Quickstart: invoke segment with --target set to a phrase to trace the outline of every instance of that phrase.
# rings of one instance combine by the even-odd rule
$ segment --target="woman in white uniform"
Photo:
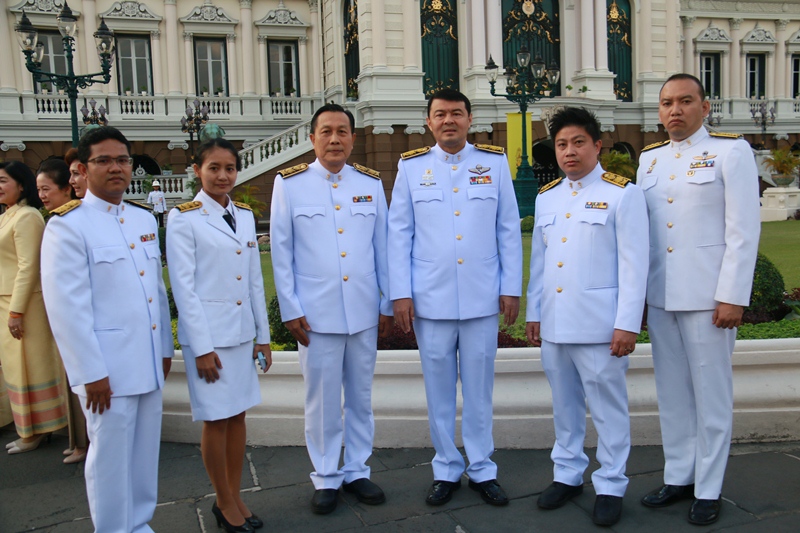
[[[260,351],[266,359],[265,372],[272,362],[269,344],[269,329],[254,217],[248,206],[231,200],[228,194],[234,187],[241,165],[235,146],[221,137],[204,142],[198,149],[193,168],[203,187],[193,201],[177,206],[169,213],[166,242],[170,279],[178,312],[178,339],[182,347],[191,401],[193,420],[203,420],[201,450],[204,464],[216,493],[216,501],[211,508],[218,525],[230,532],[247,532],[262,527],[264,523],[242,503],[239,492],[246,441],[245,410],[262,402],[254,361]]]

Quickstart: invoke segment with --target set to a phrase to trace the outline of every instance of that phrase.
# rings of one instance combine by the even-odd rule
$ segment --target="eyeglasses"
[[[98,166],[102,167],[106,167],[111,165],[115,162],[121,167],[126,167],[132,165],[132,158],[129,156],[120,156],[115,158],[106,156],[100,156],[95,158],[87,160],[87,163],[93,163]]]

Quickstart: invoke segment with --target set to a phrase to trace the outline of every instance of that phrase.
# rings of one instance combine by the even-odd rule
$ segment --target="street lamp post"
[[[187,106],[186,111],[186,116],[181,118],[182,132],[190,134],[190,144],[191,162],[194,163],[194,136],[197,132],[199,140],[199,133],[208,121],[208,108],[204,103],[201,107],[201,103],[198,99],[194,99],[193,106]]]
[[[521,162],[518,167],[514,185],[521,217],[533,215],[536,192],[539,186],[528,159],[526,123],[527,119],[526,115],[529,105],[545,97],[544,91],[550,89],[556,85],[560,78],[560,71],[554,60],[548,69],[542,58],[537,55],[532,64],[530,51],[523,44],[516,56],[518,68],[506,67],[505,74],[507,81],[506,93],[496,93],[495,88],[499,67],[493,60],[491,55],[485,69],[487,78],[491,87],[490,92],[492,96],[505,98],[518,105],[522,116],[522,145]]]
[[[761,128],[763,149],[766,149],[766,131],[768,126],[774,124],[776,119],[776,115],[774,106],[769,108],[767,100],[761,100],[757,106],[751,106],[751,114],[755,125]]]
[[[114,58],[115,43],[113,34],[102,19],[99,28],[94,34],[102,72],[77,76],[74,71],[73,58],[75,35],[77,28],[77,20],[65,0],[62,10],[57,17],[57,25],[62,37],[67,69],[66,75],[40,70],[44,53],[44,45],[38,41],[38,31],[31,23],[24,11],[20,22],[14,26],[22,53],[26,56],[26,69],[33,74],[35,83],[48,82],[68,94],[70,106],[72,137],[72,146],[78,146],[78,127],[77,104],[78,90],[87,88],[96,83],[107,84],[111,77],[110,73]]]
[[[97,102],[93,98],[88,102],[91,107],[91,111],[84,105],[80,110],[83,116],[83,121],[85,125],[94,125],[105,126],[108,124],[108,120],[106,116],[106,108],[101,104],[98,109],[96,106]]]

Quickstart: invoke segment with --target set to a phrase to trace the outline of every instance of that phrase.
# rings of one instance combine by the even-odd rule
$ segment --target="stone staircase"
[[[308,152],[313,148],[309,139],[310,129],[310,119],[284,130],[278,134],[243,149],[239,153],[242,164],[242,168],[237,177],[237,186],[245,183],[283,165],[292,160]]]

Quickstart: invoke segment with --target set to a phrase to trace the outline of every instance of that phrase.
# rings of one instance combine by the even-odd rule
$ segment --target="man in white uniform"
[[[162,408],[162,386],[170,368],[173,346],[168,302],[162,276],[161,258],[156,223],[146,206],[121,201],[131,179],[130,143],[117,129],[102,126],[86,134],[80,141],[77,155],[86,170],[88,190],[83,200],[75,200],[56,210],[44,233],[41,265],[43,293],[51,325],[74,392],[82,398],[90,443],[85,469],[87,492],[92,519],[97,533],[151,532],[148,522],[152,519],[157,499],[157,480]]]
[[[317,158],[311,165],[303,164],[280,171],[275,181],[271,209],[271,241],[273,269],[282,319],[299,344],[300,363],[305,383],[305,431],[307,447],[315,471],[310,475],[316,489],[312,501],[312,511],[318,514],[330,513],[336,508],[340,486],[366,504],[380,504],[386,500],[383,491],[369,479],[371,469],[365,464],[372,452],[374,424],[371,402],[372,382],[377,354],[377,337],[387,335],[393,326],[389,289],[386,248],[387,230],[387,208],[382,182],[376,171],[357,164],[351,166],[346,163],[354,145],[354,116],[339,105],[327,104],[317,110],[312,119],[310,136]],[[344,466],[338,467],[344,431]],[[344,386],[344,424],[343,428],[341,397]]]
[[[647,293],[649,333],[651,337],[665,460],[664,485],[644,497],[641,502],[647,507],[663,507],[684,498],[695,498],[689,512],[689,522],[703,526],[719,519],[721,491],[731,440],[733,400],[731,359],[737,328],[741,323],[744,307],[749,304],[760,230],[759,193],[756,164],[750,146],[737,135],[708,133],[702,123],[710,108],[699,79],[687,74],[676,74],[667,80],[660,92],[659,117],[671,140],[647,147],[641,154],[637,181],[646,196],[650,219],[650,264]]]
[[[390,290],[396,322],[407,333],[413,325],[419,347],[426,391],[431,438],[436,452],[433,462],[434,481],[425,501],[431,505],[443,505],[460,486],[466,463],[455,443],[457,381],[460,375],[463,395],[462,436],[469,463],[469,484],[488,504],[507,505],[508,497],[497,482],[497,466],[490,458],[494,450],[492,431],[492,399],[499,313],[503,313],[506,324],[513,324],[518,316],[521,287],[522,252],[519,214],[507,160],[502,147],[467,144],[467,135],[472,119],[470,101],[459,91],[444,89],[429,99],[427,123],[438,144],[402,154],[393,191],[389,225]]]
[[[553,115],[549,127],[559,165],[568,179],[560,178],[542,188],[536,202],[536,221],[532,240],[526,335],[533,345],[542,347],[542,363],[552,389],[556,441],[551,456],[554,463],[554,482],[538,497],[538,506],[543,509],[556,509],[583,491],[583,473],[590,462],[583,450],[587,401],[598,436],[597,459],[601,466],[591,476],[597,496],[593,513],[594,524],[609,526],[619,521],[622,511],[622,499],[628,483],[625,470],[630,447],[630,429],[625,375],[629,362],[627,357],[634,349],[644,309],[649,248],[647,211],[643,193],[626,178],[603,171],[597,158],[601,148],[600,125],[594,115],[582,108],[563,108]]]
[[[164,194],[161,190],[159,180],[154,180],[152,184],[153,190],[148,194],[147,203],[151,205],[155,216],[158,221],[158,226],[163,228],[163,220],[166,209],[166,203]]]

